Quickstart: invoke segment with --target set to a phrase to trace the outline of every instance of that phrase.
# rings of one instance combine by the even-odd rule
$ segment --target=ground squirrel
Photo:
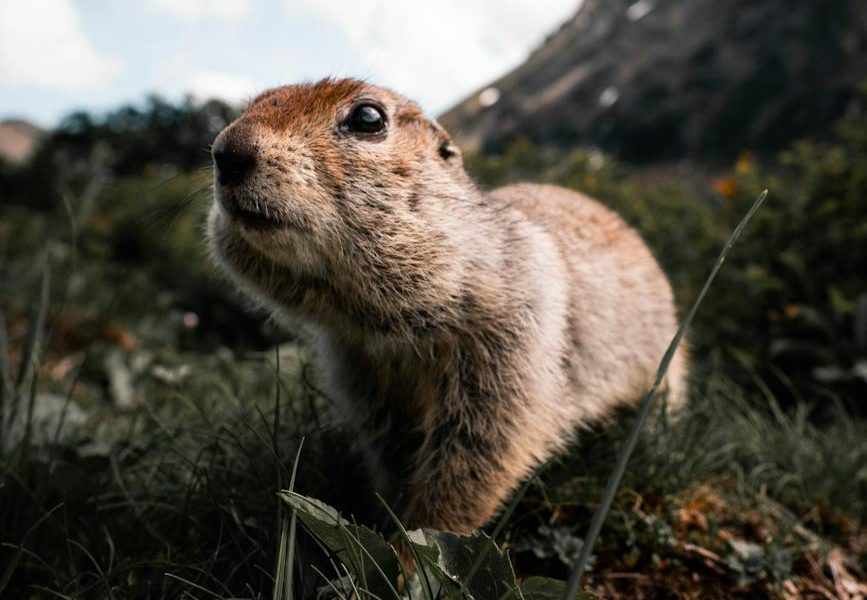
[[[678,324],[670,284],[640,237],[614,213],[586,196],[555,186],[522,184],[483,193],[465,173],[460,153],[441,126],[401,94],[356,80],[325,80],[316,83],[280,87],[262,93],[214,140],[215,198],[207,224],[212,256],[244,291],[285,325],[307,331],[338,415],[356,430],[376,487],[395,505],[407,526],[467,532],[484,525],[532,468],[565,447],[577,427],[608,414],[616,405],[635,401],[647,387]],[[683,354],[677,354],[667,376],[672,398],[682,397],[687,368]]]

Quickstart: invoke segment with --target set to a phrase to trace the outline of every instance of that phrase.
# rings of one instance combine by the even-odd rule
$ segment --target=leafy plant
[[[562,597],[565,589],[564,582],[544,577],[533,577],[519,585],[508,557],[484,533],[468,536],[436,531],[424,531],[404,539],[414,560],[413,566],[420,574],[413,579],[398,559],[398,553],[385,539],[366,527],[350,523],[341,517],[336,510],[319,501],[285,490],[280,496],[295,512],[307,529],[340,562],[349,578],[340,581],[341,569],[336,566],[337,583],[323,575],[323,584],[332,588],[338,597],[359,596],[402,598],[396,581],[410,582],[410,597],[461,599],[511,597],[516,599],[543,600]],[[344,590],[338,589],[338,584],[348,587]]]

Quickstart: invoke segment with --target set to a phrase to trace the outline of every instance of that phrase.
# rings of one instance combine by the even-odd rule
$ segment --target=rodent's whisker
[[[170,220],[162,239],[171,228],[179,215],[194,202],[207,197],[204,193],[212,189],[212,184],[208,183],[190,193],[178,202],[173,201],[163,206],[158,207],[138,218],[136,222],[144,229],[146,229],[163,224],[167,218]]]

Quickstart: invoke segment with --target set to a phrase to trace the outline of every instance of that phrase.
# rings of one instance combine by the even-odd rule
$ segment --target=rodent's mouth
[[[290,224],[281,220],[256,212],[240,209],[236,209],[230,212],[230,216],[247,228],[261,230],[270,229],[285,228],[290,226]]]
[[[250,210],[225,202],[220,202],[223,208],[230,218],[246,228],[261,231],[265,230],[284,229],[292,227],[292,223],[285,219],[275,215],[270,215],[257,211]]]

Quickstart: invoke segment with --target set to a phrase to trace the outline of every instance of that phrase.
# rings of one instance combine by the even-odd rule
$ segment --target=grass
[[[298,476],[309,485],[327,478],[316,466],[339,462],[330,452],[346,457],[345,445],[333,432],[306,430],[315,421],[304,417],[307,406],[283,406],[283,413],[303,424],[273,433],[274,410],[267,407],[272,394],[249,401],[244,399],[256,386],[246,384],[234,366],[217,359],[209,366],[226,374],[218,380],[207,377],[183,390],[162,390],[168,402],[149,403],[130,414],[90,416],[102,426],[125,432],[107,446],[85,435],[61,447],[24,448],[3,457],[2,528],[4,541],[16,545],[26,535],[25,557],[11,577],[9,588],[23,593],[34,583],[69,597],[102,597],[107,588],[125,588],[134,597],[175,597],[190,586],[211,590],[220,596],[271,591],[276,534],[279,530],[276,493],[291,478],[291,464],[274,451],[275,447],[288,456],[302,434],[319,441],[307,451]],[[59,506],[55,516],[29,535],[26,531],[50,509]],[[250,368],[248,376],[262,375],[262,369]],[[296,383],[288,378],[284,383],[289,389]],[[331,475],[353,478],[336,470]],[[186,395],[192,390],[198,401]],[[299,403],[304,395],[293,395]]]
[[[285,348],[279,362],[271,352],[245,360],[218,354],[196,365],[191,376],[180,385],[154,383],[141,407],[122,414],[108,407],[89,415],[90,429],[110,428],[115,432],[109,445],[81,430],[64,445],[21,445],[3,454],[0,496],[4,598],[266,597],[272,594],[278,549],[297,552],[294,587],[299,598],[326,584],[316,572],[340,574],[309,535],[298,535],[297,544],[280,543],[289,534],[274,494],[292,482],[301,493],[322,499],[372,526],[385,523],[344,433],[327,427],[318,417],[326,402],[302,375],[309,367],[304,353]],[[688,597],[697,572],[709,597],[777,597],[789,586],[834,586],[827,557],[834,555],[852,579],[864,566],[867,508],[867,423],[851,420],[841,409],[832,421],[817,425],[805,409],[783,413],[769,396],[754,397],[716,374],[705,375],[688,409],[674,419],[654,413],[650,433],[641,436],[599,544],[586,586],[604,597]],[[541,575],[564,577],[575,554],[555,550],[582,533],[598,500],[635,412],[625,411],[608,426],[583,432],[571,452],[549,467],[521,498],[501,534],[520,578]],[[352,504],[368,494],[369,503]],[[193,357],[176,358],[188,365]]]

